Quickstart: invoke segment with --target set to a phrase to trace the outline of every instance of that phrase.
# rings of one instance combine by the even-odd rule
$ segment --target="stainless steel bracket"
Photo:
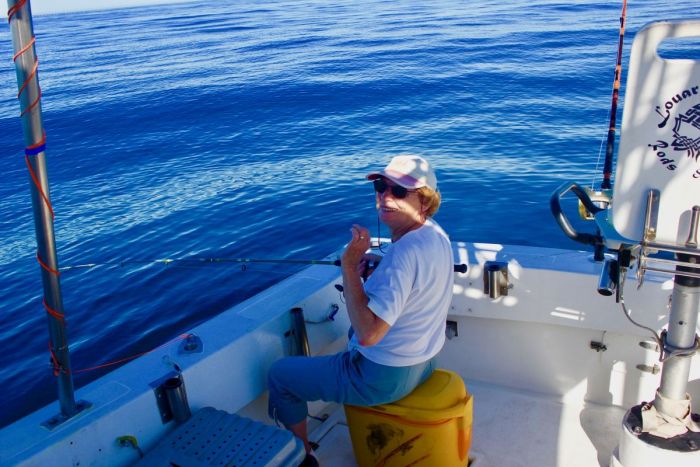
[[[484,287],[484,294],[488,295],[491,299],[496,299],[502,296],[508,295],[509,282],[508,273],[508,265],[506,262],[492,261],[488,261],[484,263],[483,273]]]
[[[650,271],[700,279],[700,265],[696,263],[677,259],[677,255],[700,256],[700,251],[697,247],[697,234],[700,217],[700,206],[694,206],[691,211],[691,217],[688,235],[684,245],[655,242],[657,228],[660,194],[658,190],[649,190],[647,198],[643,238],[641,243],[631,248],[633,253],[637,258],[637,274],[638,288],[642,285],[646,271]],[[675,255],[674,259],[650,256],[662,252],[671,253]],[[693,269],[699,272],[679,269],[678,266],[688,269]]]

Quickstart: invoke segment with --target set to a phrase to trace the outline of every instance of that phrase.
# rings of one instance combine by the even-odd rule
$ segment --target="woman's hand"
[[[358,275],[362,275],[365,265],[363,264],[365,253],[370,248],[370,237],[369,230],[361,226],[354,224],[351,230],[352,234],[352,238],[348,244],[341,258],[341,267],[347,271],[355,271]]]

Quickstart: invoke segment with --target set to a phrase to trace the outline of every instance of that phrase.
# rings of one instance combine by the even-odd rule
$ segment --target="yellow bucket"
[[[427,380],[406,397],[396,402],[370,407],[344,406],[356,460],[360,467],[385,467],[417,465],[448,467],[467,465],[471,438],[473,406],[472,396],[467,393],[463,380],[456,373],[438,368]]]

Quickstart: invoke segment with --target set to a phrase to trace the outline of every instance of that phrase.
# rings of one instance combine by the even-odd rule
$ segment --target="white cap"
[[[399,155],[392,158],[389,164],[382,170],[377,172],[373,172],[367,175],[367,179],[372,180],[381,177],[385,177],[391,180],[395,183],[409,189],[415,189],[423,187],[427,187],[437,192],[437,179],[434,171],[428,161],[421,157],[416,155]]]

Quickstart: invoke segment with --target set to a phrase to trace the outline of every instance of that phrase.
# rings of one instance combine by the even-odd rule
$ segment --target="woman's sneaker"
[[[311,453],[307,453],[305,458],[304,459],[300,465],[299,463],[299,467],[319,467],[319,463],[315,456]]]

